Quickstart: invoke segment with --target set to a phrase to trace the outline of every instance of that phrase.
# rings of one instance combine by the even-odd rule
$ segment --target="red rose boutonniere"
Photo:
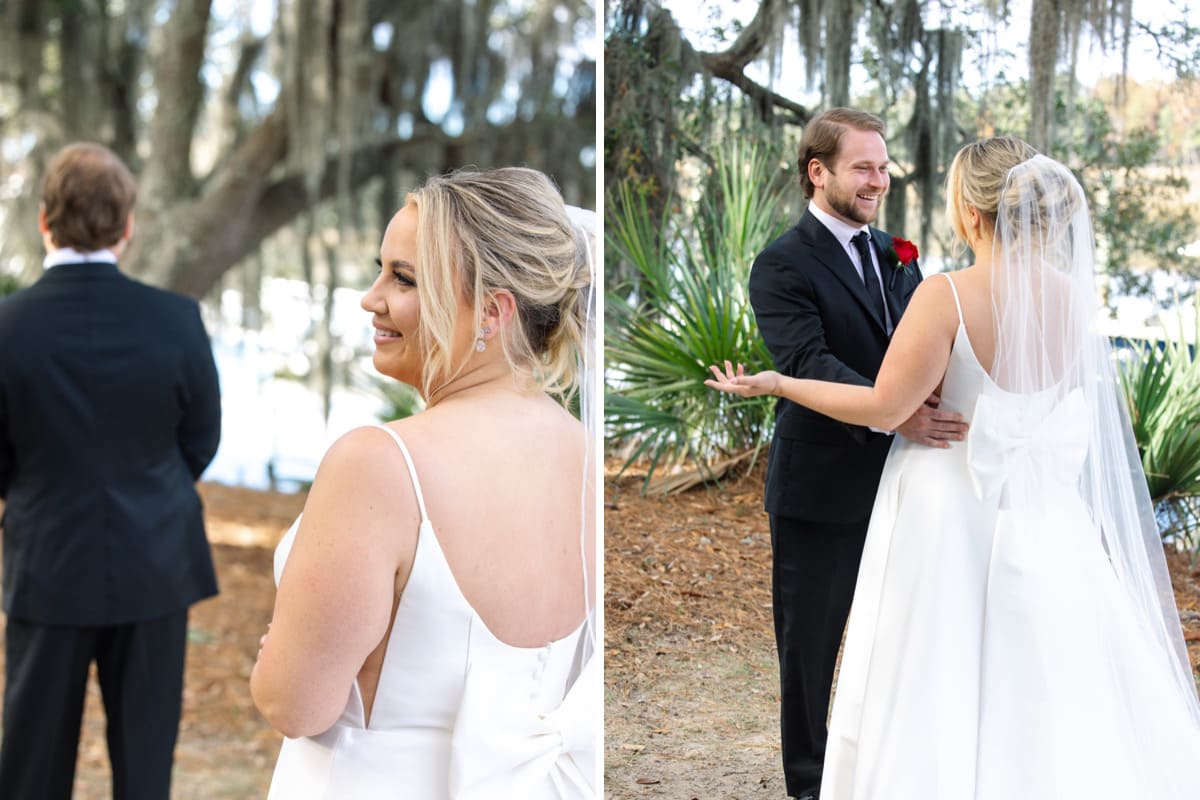
[[[896,275],[902,273],[907,275],[919,256],[918,248],[913,242],[897,237],[893,237],[891,248],[885,253],[893,269],[893,274],[890,283],[894,285]],[[888,288],[894,288],[891,284]]]

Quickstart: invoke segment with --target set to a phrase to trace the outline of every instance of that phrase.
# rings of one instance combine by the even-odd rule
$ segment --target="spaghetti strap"
[[[951,287],[957,310],[960,325],[966,324],[964,322],[962,310],[957,290],[954,282],[948,273],[940,273],[945,276]]]
[[[409,452],[401,437],[390,428],[381,424],[375,426],[385,431],[395,442],[401,451],[407,466],[419,508],[422,523],[427,522],[428,518],[419,480],[413,461]]]

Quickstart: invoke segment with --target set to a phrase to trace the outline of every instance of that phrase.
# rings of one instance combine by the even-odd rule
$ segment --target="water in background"
[[[385,404],[379,392],[366,388],[339,386],[333,389],[328,424],[323,418],[321,395],[298,379],[280,375],[306,375],[315,352],[313,333],[316,322],[306,283],[274,278],[263,285],[264,317],[260,331],[242,330],[240,295],[231,289],[222,295],[220,308],[204,307],[220,379],[223,417],[220,447],[201,480],[253,488],[297,491],[310,482],[327,447],[342,434],[358,426],[375,424]],[[369,362],[373,349],[370,316],[359,307],[360,290],[337,289],[334,296],[333,333],[337,360],[351,362],[364,374],[375,374]]]

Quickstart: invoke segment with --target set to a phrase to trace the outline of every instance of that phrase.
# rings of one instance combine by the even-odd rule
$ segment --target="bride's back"
[[[993,310],[990,287],[990,274],[975,266],[953,273],[953,279],[962,308],[963,323],[973,350],[980,364],[985,371],[990,371],[995,357],[995,334]],[[955,314],[955,310],[951,306],[946,313]]]
[[[584,618],[584,552],[588,559],[588,591],[594,589],[594,519],[584,519],[585,436],[583,426],[554,401],[542,394],[504,394],[445,403],[396,426],[412,452],[435,533],[461,592],[493,634],[503,642],[520,647],[538,647],[572,632]]]
[[[1028,329],[1024,334],[1025,339],[1038,342],[1035,353],[1039,357],[1036,386],[1030,377],[1012,381],[1017,385],[1004,387],[1018,392],[1044,388],[1062,379],[1077,360],[1082,343],[1077,334],[1079,325],[1065,315],[1079,313],[1072,304],[1070,280],[1065,276],[1048,269],[1045,275],[1045,285],[1039,291],[1037,304],[1021,311],[1020,324]],[[993,267],[974,266],[954,273],[954,281],[962,307],[963,322],[975,354],[981,366],[1003,385],[1012,379],[1014,368],[997,365],[997,318],[998,308]]]

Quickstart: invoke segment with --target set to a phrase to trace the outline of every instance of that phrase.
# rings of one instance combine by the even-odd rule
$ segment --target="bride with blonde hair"
[[[254,701],[269,723],[285,735],[269,797],[290,800],[310,798],[590,798],[596,796],[600,671],[594,628],[596,584],[593,274],[594,217],[569,208],[546,176],[531,169],[509,168],[433,177],[391,218],[379,250],[379,275],[361,301],[375,328],[373,364],[381,373],[420,390],[426,408],[405,420],[352,430],[331,446],[319,468],[301,516],[276,551],[277,595],[274,614],[250,680]],[[574,394],[580,397],[583,422],[565,407]]]

